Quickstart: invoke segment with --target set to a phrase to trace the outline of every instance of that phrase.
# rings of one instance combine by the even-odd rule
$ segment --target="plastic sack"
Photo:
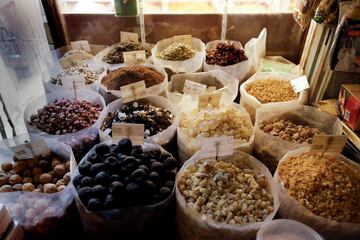
[[[322,0],[305,0],[307,1],[301,0],[296,0],[294,4],[294,6],[293,15],[295,20],[304,31],[308,26],[309,25],[311,20],[314,16],[317,8],[321,1]]]
[[[274,201],[274,211],[266,217],[266,219],[262,222],[254,223],[234,224],[218,223],[214,221],[203,221],[201,214],[192,209],[187,207],[184,197],[181,194],[178,188],[178,182],[188,167],[197,163],[198,161],[203,159],[201,156],[201,151],[197,152],[192,158],[185,163],[177,174],[176,183],[176,217],[177,231],[181,239],[185,240],[189,239],[194,240],[204,240],[202,239],[213,240],[223,239],[232,240],[240,240],[238,239],[250,240],[255,239],[256,233],[264,223],[271,221],[274,217],[279,207],[279,199],[276,187],[271,174],[265,166],[255,158],[238,150],[235,150],[233,156],[220,157],[220,160],[229,162],[241,166],[246,166],[256,171],[257,173],[265,175],[272,193]]]
[[[177,128],[177,137],[178,153],[179,159],[181,164],[191,158],[195,153],[201,149],[202,143],[204,141],[207,139],[202,137],[195,138],[187,136],[182,130],[179,125]],[[235,139],[234,140],[234,148],[246,153],[251,153],[253,148],[254,142],[254,132],[252,128],[251,130],[253,131],[251,136],[249,140],[245,142]],[[230,103],[234,108],[243,113],[248,122],[252,125],[250,117],[244,108],[238,104],[234,103]],[[184,104],[184,105],[181,109],[187,109],[187,111],[191,111],[192,109],[188,104]],[[179,117],[180,122],[182,112],[184,111],[180,110]]]
[[[257,72],[250,78],[244,83],[240,85],[240,93],[241,97],[240,100],[240,104],[247,110],[250,115],[253,122],[255,121],[256,109],[260,107],[268,104],[269,103],[263,104],[255,97],[249,94],[246,89],[251,84],[258,81],[269,79],[275,79],[287,81],[290,81],[298,77],[297,76],[280,72]],[[308,90],[306,89],[298,94],[298,98],[288,102],[294,103],[301,104],[306,104],[308,100]]]
[[[174,42],[172,38],[167,38],[169,39],[164,39],[158,42],[152,50],[151,49],[152,54],[152,58],[155,66],[164,69],[169,69],[173,73],[191,73],[201,71],[203,66],[203,62],[205,57],[205,45],[200,39],[196,38],[192,38],[193,49],[199,52],[192,58],[187,60],[181,61],[174,61],[164,60],[157,57],[157,54]]]
[[[279,213],[281,218],[284,218],[296,220],[306,224],[311,227],[323,236],[327,240],[337,240],[341,239],[352,240],[359,239],[360,235],[360,223],[343,223],[337,222],[333,220],[327,219],[320,216],[314,214],[292,197],[288,193],[283,184],[278,174],[278,169],[274,175],[275,184],[277,185],[279,195],[280,203]],[[305,147],[287,153],[281,160],[280,163],[287,161],[289,158],[298,156],[304,153],[309,152],[310,148],[309,147]],[[360,170],[360,166],[354,162],[349,159],[338,153],[325,153],[325,155],[330,155],[353,166],[353,168]]]
[[[171,151],[174,146],[172,145],[176,145],[175,140],[176,142],[176,129],[178,122],[177,111],[174,105],[167,99],[163,97],[154,95],[149,95],[144,98],[135,101],[138,102],[145,103],[168,110],[175,116],[172,123],[168,128],[161,132],[145,139],[146,142],[152,142],[157,144],[170,151]],[[117,111],[123,104],[122,99],[118,99],[113,102],[109,104],[99,117],[99,128],[101,127],[104,120],[108,114],[108,113]],[[100,142],[112,140],[110,139],[112,138],[101,130],[99,130]],[[132,104],[131,102],[126,104]]]
[[[81,201],[75,188],[71,187],[75,196],[76,204],[78,208],[85,232],[88,236],[94,239],[117,239],[123,235],[126,235],[132,232],[136,232],[143,228],[146,225],[158,219],[162,214],[168,210],[174,195],[174,188],[172,193],[168,198],[161,202],[153,205],[139,206],[94,212],[88,211]],[[158,145],[151,143],[146,143],[142,146],[144,150],[149,150],[159,147]],[[94,146],[86,155],[79,164],[80,165],[92,154],[96,151]],[[79,174],[78,170],[77,168],[72,176],[72,179]],[[109,141],[97,145],[105,144],[110,146],[113,142]],[[160,150],[163,152],[165,151],[160,146]]]
[[[253,66],[253,57],[252,53],[246,50],[245,51],[245,55],[247,56],[248,60],[244,61],[231,65],[226,66],[212,65],[206,63],[206,56],[204,59],[204,70],[205,72],[218,69],[219,70],[221,70],[238,79],[240,83],[244,81],[249,74],[251,73]],[[243,48],[240,42],[236,41],[226,40],[217,40],[209,42],[206,45],[206,50],[215,49],[218,43],[226,42],[230,42],[230,43],[235,45],[238,48],[243,49]]]
[[[45,93],[52,93],[58,91],[67,90],[61,85],[55,84],[51,82],[51,79],[56,79],[61,71],[64,70],[58,65],[54,65],[50,72],[45,72],[42,74],[42,78],[43,84],[45,91]],[[106,75],[106,69],[103,65],[94,63],[93,62],[85,63],[85,65],[87,65],[89,69],[99,74],[98,78],[94,83],[86,85],[87,89],[95,91],[99,91],[100,83],[101,79]]]
[[[76,50],[74,51],[76,52],[80,50],[77,49],[70,45],[68,45],[51,51],[54,62],[57,62],[57,60],[63,57],[68,53],[69,54],[68,52]],[[88,60],[95,58],[93,57],[108,46],[104,45],[98,45],[90,44],[90,49],[91,51],[87,53],[93,56],[90,57]],[[81,51],[85,52],[87,51],[82,50]]]
[[[183,98],[193,99],[194,101],[198,101],[198,96],[194,95],[184,94],[183,91],[184,85],[186,80],[190,80],[198,83],[203,84],[209,87],[215,87],[216,89],[211,93],[223,92],[220,104],[229,104],[234,101],[238,93],[237,91],[239,83],[237,79],[224,72],[220,70],[214,70],[209,72],[199,73],[179,74],[172,76],[170,81],[169,86],[168,98],[178,107],[185,104],[182,103]],[[186,99],[183,101],[187,101]]]
[[[262,72],[281,72],[294,75],[299,77],[303,75],[303,71],[299,64],[297,65],[290,61],[280,56],[266,56],[268,57],[261,58],[260,61],[259,71]]]
[[[19,222],[27,234],[38,236],[48,234],[57,230],[61,221],[66,221],[67,211],[74,198],[71,188],[71,183],[69,183],[62,191],[50,194],[42,193],[18,191],[12,192],[0,192],[0,202],[5,205],[9,213],[13,220]],[[21,144],[26,140],[31,142],[36,140],[43,139],[46,144],[52,152],[65,159],[70,159],[70,173],[76,169],[76,162],[72,151],[70,147],[57,141],[52,139],[42,138],[38,136],[25,134],[17,137],[0,142],[0,164],[7,162],[13,162],[13,151],[9,148]]]
[[[65,134],[61,135],[51,135],[36,128],[29,124],[30,118],[33,114],[36,114],[39,109],[43,108],[46,104],[51,103],[58,99],[68,99],[72,100],[75,99],[75,93],[72,91],[59,91],[54,93],[44,95],[38,98],[29,104],[26,108],[24,114],[24,119],[26,127],[29,133],[38,135],[49,138],[55,139],[71,146],[77,161],[80,161],[85,154],[98,142],[98,131],[99,121],[95,122],[91,127],[86,128],[74,133]],[[77,99],[81,100],[85,100],[95,104],[99,104],[104,110],[106,105],[104,100],[101,95],[93,91],[84,89],[76,91]]]
[[[268,104],[258,109],[256,113],[256,120],[254,128],[255,134],[255,144],[254,149],[259,159],[269,168],[271,172],[275,171],[279,161],[287,152],[303,147],[308,146],[310,144],[302,143],[294,143],[289,141],[283,140],[279,137],[273,136],[265,132],[259,128],[259,124],[264,121],[275,120],[273,119],[282,120],[289,120],[296,124],[301,124],[317,128],[329,135],[342,135],[342,122],[335,116],[310,106],[306,106],[293,103],[274,103],[272,104]]]
[[[168,77],[166,73],[163,69],[157,67],[151,64],[141,64],[141,66],[155,70],[164,76],[164,79],[162,83],[152,86],[146,89],[147,94],[154,95],[159,95],[165,97],[167,97],[168,83]],[[100,87],[99,91],[100,93],[104,98],[107,104],[108,104],[114,101],[119,98],[121,98],[121,93],[120,89],[118,90],[108,90],[107,87],[102,84],[101,83],[102,79],[100,82]],[[136,82],[136,79],[134,79],[134,82]],[[122,66],[125,67],[127,66]]]
[[[247,51],[251,52],[253,56],[253,67],[255,71],[258,71],[260,64],[260,59],[266,56],[266,49],[267,33],[267,29],[265,28],[263,28],[258,37],[259,38],[253,38],[251,39],[245,44],[244,49]]]

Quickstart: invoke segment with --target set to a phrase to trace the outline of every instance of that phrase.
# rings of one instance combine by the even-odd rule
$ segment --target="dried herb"
[[[91,84],[98,80],[99,76],[100,75],[96,72],[90,69],[89,69],[87,65],[83,65],[85,66],[75,67],[70,67],[63,70],[59,72],[55,78],[51,78],[51,83],[58,85],[62,85],[62,81],[61,79],[66,76],[83,76],[85,79],[85,83],[86,85]]]
[[[183,43],[173,43],[161,51],[158,55],[158,57],[165,60],[176,61],[182,61],[187,60],[192,58],[196,55],[196,51],[191,48],[192,47],[188,45]]]
[[[135,42],[129,41],[131,42],[123,42],[118,45],[112,49],[110,51],[106,56],[104,56],[102,60],[107,63],[110,64],[119,64],[124,62],[123,53],[124,52],[134,51],[145,50],[146,56],[147,57],[149,57],[151,55],[150,51],[144,48],[141,44],[142,43]]]
[[[247,56],[245,54],[244,50],[236,47],[233,43],[230,43],[229,41],[224,43],[221,42],[217,44],[215,49],[206,50],[207,53],[206,58],[206,63],[212,65],[226,66],[235,64],[244,61],[248,60]]]

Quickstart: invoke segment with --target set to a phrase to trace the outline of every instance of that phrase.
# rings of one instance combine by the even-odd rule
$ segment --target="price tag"
[[[344,135],[337,136],[333,135],[315,135],[312,140],[311,151],[318,152],[336,152],[340,153],[343,149],[346,143],[347,137]]]
[[[66,57],[62,57],[59,61],[61,65],[63,68],[76,67],[83,65],[84,62],[86,61],[81,54],[74,54]]]
[[[134,144],[138,145],[142,145],[144,142],[144,124],[140,124],[120,123],[113,123],[112,128],[112,138],[114,142],[116,142],[124,138],[129,138],[132,142]]]
[[[125,32],[121,31],[120,34],[120,42],[128,42],[132,41],[134,42],[138,42],[138,34],[136,33],[129,32]]]
[[[205,108],[209,105],[211,105],[213,107],[218,107],[220,102],[221,97],[221,93],[212,93],[210,94],[206,94],[199,96],[198,107],[198,109]]]
[[[71,45],[73,49],[82,50],[86,51],[87,52],[91,52],[91,50],[89,42],[86,40],[81,40],[79,41],[75,41],[71,42]]]
[[[84,76],[80,75],[75,75],[73,76],[65,76],[61,78],[62,85],[64,89],[69,90],[78,89],[86,87],[85,80]]]
[[[140,81],[132,84],[127,85],[120,88],[121,92],[122,99],[124,103],[130,102],[139,99],[144,98],[146,95],[146,86],[144,81]]]
[[[207,85],[202,84],[189,80],[185,80],[184,88],[183,89],[183,93],[186,94],[191,94],[200,95],[205,93],[207,86]]]
[[[180,36],[176,36],[172,37],[172,42],[175,43],[183,43],[188,45],[192,47],[193,46],[192,39],[192,35],[178,35]]]
[[[18,159],[29,159],[41,154],[48,153],[50,152],[50,150],[44,140],[39,139],[39,140],[34,141],[20,145],[12,147],[11,148],[15,155]]]
[[[304,74],[304,76],[294,79],[290,81],[293,88],[296,93],[298,93],[304,90],[309,88],[309,84],[306,76]]]
[[[144,63],[146,62],[146,54],[144,50],[139,50],[141,51],[135,51],[123,52],[124,63],[128,65],[134,65]]]
[[[234,137],[232,136],[222,136],[220,137],[204,138],[202,142],[201,150],[202,150],[201,156],[204,158],[210,158],[214,157],[216,158],[220,156],[229,156],[233,154],[234,148]]]

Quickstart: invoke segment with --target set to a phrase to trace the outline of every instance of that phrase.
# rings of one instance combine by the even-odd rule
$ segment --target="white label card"
[[[188,45],[192,47],[193,46],[192,39],[192,35],[178,35],[180,36],[176,36],[172,37],[172,42],[175,43],[183,43]]]
[[[91,50],[89,42],[86,40],[81,40],[79,41],[75,41],[71,42],[71,45],[73,49],[82,50],[86,51],[87,52],[91,52]]]
[[[61,65],[63,68],[76,67],[83,65],[83,63],[87,60],[83,59],[83,58],[82,54],[77,53],[79,54],[74,54],[67,57],[62,57],[59,61]]]
[[[43,140],[39,139],[31,142],[12,147],[11,148],[15,155],[18,159],[28,159],[33,158],[33,157],[38,155],[43,154],[50,152],[50,150],[47,145]]]
[[[306,76],[304,76],[306,75],[302,76],[298,78],[291,80],[291,84],[295,92],[298,93],[304,90],[309,88],[309,84]]]
[[[218,107],[220,102],[221,96],[223,94],[219,93],[213,93],[211,94],[207,94],[201,95],[199,96],[198,105],[198,109],[205,108],[209,105],[211,105],[213,107]]]
[[[123,102],[124,103],[130,102],[139,99],[144,98],[146,95],[146,86],[144,81],[140,81],[121,87],[120,89]]]
[[[204,158],[210,158],[224,156],[229,156],[233,154],[234,150],[234,137],[232,136],[222,136],[220,137],[204,138],[202,142],[201,151],[202,149],[201,156]]]
[[[335,136],[337,135],[315,135],[312,140],[311,151],[318,152],[336,152],[340,153],[343,149],[345,146],[347,138],[347,136],[343,135]]]
[[[146,54],[144,50],[139,50],[141,51],[135,51],[123,52],[124,63],[128,65],[134,65],[144,63],[146,62]]]
[[[140,145],[144,144],[144,124],[140,124],[120,123],[113,123],[112,128],[112,138],[114,142],[118,142],[120,140],[124,138],[129,138],[132,142],[133,144]]]
[[[189,94],[200,95],[205,93],[207,86],[207,85],[202,84],[189,80],[185,80],[183,91],[184,94]]]
[[[125,32],[121,31],[120,34],[120,42],[128,42],[132,41],[134,42],[138,42],[138,34],[136,33],[129,32]]]
[[[68,90],[79,89],[86,87],[85,80],[84,76],[80,75],[75,75],[73,76],[65,76],[61,78],[62,85],[64,89]]]

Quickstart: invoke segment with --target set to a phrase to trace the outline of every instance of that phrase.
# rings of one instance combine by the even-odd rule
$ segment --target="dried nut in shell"
[[[58,180],[56,183],[57,188],[58,187],[62,185],[66,185],[65,181],[62,179]]]
[[[36,167],[38,163],[38,160],[34,158],[30,159],[29,158],[26,162],[27,166],[28,169],[32,169]]]
[[[57,165],[54,169],[55,175],[59,177],[63,177],[66,172],[67,172],[65,166],[63,165]]]
[[[60,178],[59,177],[55,177],[52,179],[52,183],[56,184],[59,179],[60,181]]]
[[[16,173],[20,173],[25,170],[26,166],[26,162],[24,161],[18,161],[13,164],[13,169],[15,172]]]
[[[10,176],[9,179],[9,183],[12,185],[14,185],[21,182],[22,181],[22,177],[21,176],[17,174],[14,174]]]
[[[39,175],[35,175],[33,178],[34,185],[35,183],[36,185],[40,183],[40,178],[41,174],[37,174]]]
[[[40,189],[35,189],[31,192],[35,192],[40,193],[43,191]]]
[[[70,171],[70,161],[68,161],[65,163],[65,167],[67,171]]]
[[[49,162],[46,160],[40,160],[38,164],[41,169],[43,169],[43,170],[48,168],[49,166]]]
[[[38,184],[40,185],[36,185],[38,186],[35,188],[40,189],[42,190],[43,189],[43,185],[42,184]]]
[[[21,183],[17,183],[19,184],[16,184],[13,186],[12,187],[13,190],[16,191],[22,191],[22,189],[23,185]]]
[[[0,187],[0,192],[12,192],[13,191],[11,186],[9,185],[4,185]]]
[[[43,184],[50,183],[52,180],[52,176],[50,174],[46,173],[45,174],[41,174],[39,180],[41,181],[39,182]]]
[[[10,171],[10,169],[11,171],[13,167],[12,163],[8,162],[3,163],[1,165],[1,169],[6,172]]]
[[[22,186],[22,190],[25,191],[33,191],[35,188],[33,184],[31,183],[26,183]]]
[[[58,186],[57,189],[58,192],[63,191],[61,190],[65,189],[66,186],[64,185],[60,185],[62,186]]]
[[[35,176],[43,173],[43,172],[40,168],[36,167],[37,168],[33,168],[32,171],[32,175]]]
[[[66,173],[63,177],[63,179],[66,185],[67,184],[70,182],[71,178],[71,175],[69,171],[68,173]]]
[[[9,179],[8,175],[4,173],[0,173],[0,186],[7,184],[8,184],[9,180]]]
[[[53,171],[49,171],[48,174],[50,174],[53,178],[55,176],[55,172]]]
[[[54,169],[57,165],[61,164],[61,162],[58,158],[54,158],[52,162],[51,163],[52,169]]]
[[[46,183],[44,186],[44,192],[47,193],[53,193],[57,192],[57,186],[54,184],[50,183]]]
[[[32,183],[32,180],[34,180],[30,177],[26,177],[25,178],[24,177],[22,181],[23,185],[25,183]]]
[[[22,173],[22,177],[24,178],[33,176],[32,175],[31,170],[26,169],[26,171],[25,169]]]

